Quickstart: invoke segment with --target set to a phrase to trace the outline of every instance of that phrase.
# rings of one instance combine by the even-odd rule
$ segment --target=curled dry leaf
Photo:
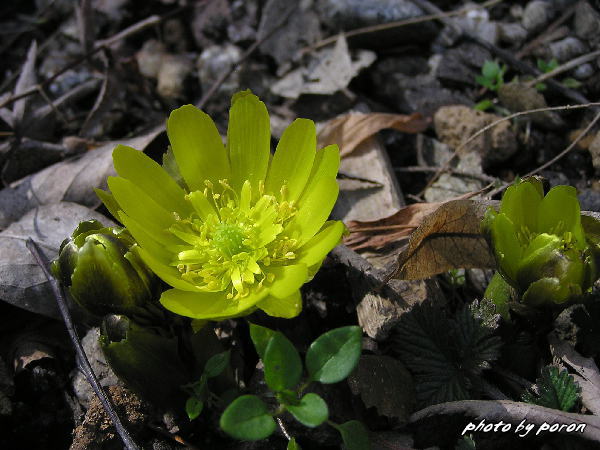
[[[82,204],[91,207],[97,207],[100,202],[93,190],[97,187],[105,187],[107,176],[114,174],[112,151],[117,144],[128,145],[141,150],[145,149],[164,129],[161,125],[138,137],[123,141],[105,143],[100,147],[86,153],[80,157],[71,158],[48,167],[43,170],[18,181],[0,191],[0,228],[4,228],[20,218],[28,211],[38,206],[65,201],[69,201]],[[63,237],[71,233],[72,228]]]
[[[399,255],[397,268],[393,274],[393,278],[409,280],[426,278],[456,268],[495,268],[495,263],[486,241],[480,231],[480,224],[487,208],[494,203],[488,201],[463,199],[445,202],[431,214],[424,219],[422,224],[412,233],[406,249]]]
[[[425,217],[434,212],[443,203],[416,203],[402,208],[395,213],[387,217],[372,221],[348,221],[348,226],[350,233],[343,241],[346,245],[356,251],[363,250],[369,248],[380,250],[389,244],[396,243],[401,240],[407,239],[414,230],[421,224]]]
[[[324,147],[331,144],[336,144],[340,147],[341,157],[345,156],[349,154],[362,142],[366,139],[372,136],[381,130],[389,128],[406,133],[419,133],[425,130],[429,124],[429,120],[425,118],[419,113],[414,113],[410,115],[383,113],[364,113],[352,112],[333,119],[327,122],[320,131],[318,135],[319,146]]]

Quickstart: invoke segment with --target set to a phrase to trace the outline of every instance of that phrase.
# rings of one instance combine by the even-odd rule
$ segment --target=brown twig
[[[539,83],[543,82],[560,74],[567,71],[572,69],[582,64],[592,60],[600,55],[600,50],[597,50],[575,58],[569,61],[562,64],[549,72],[540,75],[534,79],[525,84],[530,87],[534,86]]]
[[[102,388],[92,369],[82,346],[73,322],[66,302],[63,288],[52,275],[49,268],[49,262],[45,254],[35,241],[28,237],[26,245],[49,282],[69,336],[75,348],[78,367],[83,373],[102,403],[109,417],[112,421],[127,450],[142,450],[134,441],[122,423],[119,417],[115,411],[111,401]]]

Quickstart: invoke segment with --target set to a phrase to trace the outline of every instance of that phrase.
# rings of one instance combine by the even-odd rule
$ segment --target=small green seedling
[[[554,58],[547,62],[541,59],[537,59],[537,66],[539,70],[543,73],[548,73],[556,69],[559,65],[558,61]],[[567,77],[560,82],[566,87],[574,89],[578,88],[582,85],[580,82],[571,77]],[[541,82],[536,84],[535,87],[538,91],[544,91],[547,87],[546,83]]]
[[[258,325],[250,324],[250,335],[258,354],[263,361],[265,382],[277,400],[278,406],[272,411],[264,401],[255,395],[243,395],[234,400],[226,409],[220,418],[220,426],[228,435],[241,440],[258,440],[268,438],[276,430],[276,422],[274,418],[287,411],[299,422],[308,427],[316,427],[326,422],[340,432],[345,448],[352,450],[368,450],[370,446],[366,429],[359,421],[350,421],[339,425],[329,420],[329,411],[326,402],[316,393],[302,393],[312,382],[327,384],[336,383],[346,378],[357,365],[361,352],[362,330],[357,326],[350,326],[334,329],[323,334],[310,345],[304,360],[308,376],[302,383],[303,365],[299,353],[290,341],[281,333]],[[292,437],[288,444],[288,449],[298,449],[298,445]]]
[[[497,91],[504,83],[503,78],[508,66],[504,65],[500,66],[496,61],[491,61],[487,60],[482,67],[481,71],[481,75],[476,76],[475,81],[484,87],[492,91]]]
[[[211,399],[208,387],[208,379],[216,377],[222,373],[229,364],[230,356],[229,350],[213,356],[207,361],[202,374],[197,382],[182,386],[190,395],[186,402],[185,409],[190,420],[196,419],[201,413],[204,407],[205,402],[210,402]]]

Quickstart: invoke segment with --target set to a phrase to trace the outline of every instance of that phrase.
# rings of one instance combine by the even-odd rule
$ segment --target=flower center
[[[273,264],[284,264],[295,258],[296,241],[284,233],[285,227],[296,214],[294,202],[285,201],[286,186],[282,188],[279,197],[264,193],[264,186],[260,184],[257,190],[258,195],[253,196],[250,182],[246,180],[239,194],[230,187],[226,180],[221,180],[218,187],[207,181],[205,190],[191,192],[185,198],[192,203],[194,211],[188,218],[178,218],[168,230],[181,240],[182,244],[169,247],[174,255],[172,263],[181,272],[181,278],[191,283],[204,292],[229,291],[227,296],[232,299],[246,296],[253,290],[261,289],[264,282],[272,282],[274,276],[266,269]]]
[[[244,237],[243,231],[239,225],[225,223],[221,223],[217,225],[212,237],[212,240],[214,244],[222,253],[231,257],[245,250],[245,246],[243,245]]]

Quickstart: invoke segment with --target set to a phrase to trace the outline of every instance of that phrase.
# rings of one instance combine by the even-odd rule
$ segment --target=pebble
[[[585,63],[573,69],[573,77],[578,80],[584,80],[588,78],[593,75],[595,71],[593,65],[590,63]]]
[[[588,49],[586,44],[576,37],[569,37],[550,43],[549,46],[551,57],[556,59],[560,63],[568,61],[585,53]]]
[[[223,73],[229,70],[241,57],[242,52],[238,47],[231,44],[215,45],[205,48],[196,61],[196,66],[198,73],[198,77],[203,89],[208,89],[218,78]],[[220,86],[219,91],[229,96],[239,87],[239,74],[235,70],[228,79]]]
[[[164,55],[158,74],[157,92],[163,97],[167,99],[180,99],[183,95],[186,78],[191,74],[193,67],[191,62],[185,57],[178,55]]]
[[[510,44],[518,45],[525,41],[527,37],[527,31],[521,24],[517,23],[504,23],[500,22],[502,23],[498,23],[499,39],[503,42]]]
[[[548,2],[540,0],[535,0],[530,2],[529,2],[523,11],[521,22],[524,28],[530,33],[534,33],[540,30],[552,19],[554,12],[552,5]]]
[[[163,58],[166,53],[165,45],[156,40],[152,39],[145,42],[141,49],[135,55],[139,72],[145,77],[155,79],[157,78],[162,62]]]

